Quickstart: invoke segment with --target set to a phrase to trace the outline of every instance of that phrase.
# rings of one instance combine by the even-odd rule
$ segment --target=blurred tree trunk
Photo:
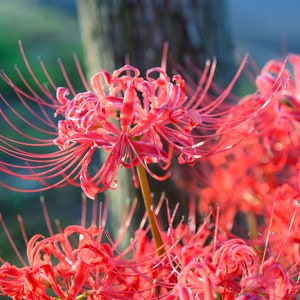
[[[98,0],[77,0],[78,8],[78,13],[82,34],[82,38],[87,68],[89,77],[103,69],[111,71],[122,66],[127,55],[130,60],[130,64],[139,68],[143,75],[149,67],[159,66],[161,62],[163,45],[165,41],[169,41],[169,50],[176,63],[182,64],[185,57],[189,57],[196,66],[201,67],[205,60],[214,56],[218,59],[219,81],[225,83],[230,80],[234,70],[233,49],[227,19],[226,0]],[[118,178],[120,185],[119,189],[110,193],[111,202],[110,207],[113,211],[114,220],[121,220],[124,212],[124,204],[126,199],[132,199],[134,195],[130,177],[123,169]],[[160,189],[165,190],[169,199],[178,201],[179,194],[174,186],[169,181],[160,184]]]
[[[125,56],[129,55],[131,64],[144,71],[151,67],[160,65],[163,42],[168,41],[172,55],[177,63],[182,63],[184,57],[188,56],[195,64],[200,66],[207,58],[216,57],[221,71],[226,76],[233,68],[232,41],[227,19],[226,0],[104,0],[77,0],[78,6],[78,14],[81,28],[83,44],[86,56],[86,64],[89,73],[97,72],[101,69],[107,69],[111,71],[123,65]]]

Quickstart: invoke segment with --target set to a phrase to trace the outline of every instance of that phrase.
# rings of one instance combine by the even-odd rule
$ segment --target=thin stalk
[[[157,250],[158,255],[160,256],[164,254],[165,250],[163,245],[163,241],[158,227],[155,219],[153,202],[149,185],[146,172],[143,166],[138,164],[137,168],[137,172],[139,179],[141,189],[145,206],[147,214],[151,229],[152,236],[154,240]]]
[[[247,212],[246,215],[246,220],[248,228],[249,234],[250,239],[254,239],[257,238],[258,231],[257,228],[257,222],[256,218],[254,214],[250,212]]]

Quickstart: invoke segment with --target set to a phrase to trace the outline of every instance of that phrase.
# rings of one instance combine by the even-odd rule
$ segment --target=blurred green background
[[[0,5],[0,69],[5,71],[16,84],[23,86],[15,70],[15,64],[23,71],[25,67],[19,50],[18,41],[21,40],[27,57],[32,68],[38,77],[42,74],[38,59],[39,56],[43,61],[56,84],[65,86],[58,64],[56,59],[61,58],[74,86],[80,86],[78,76],[74,76],[76,69],[73,58],[73,53],[77,54],[81,62],[83,62],[79,28],[76,17],[76,8],[74,0],[52,1],[18,0],[1,0]],[[20,250],[25,250],[17,221],[17,215],[21,214],[24,219],[25,226],[28,236],[38,232],[48,235],[39,199],[41,194],[45,197],[51,220],[59,219],[63,226],[80,221],[81,203],[81,190],[70,187],[60,190],[53,190],[42,193],[19,193],[0,188],[0,210],[10,232],[14,238]],[[0,257],[13,263],[17,261],[15,256],[1,227],[0,229]],[[0,93],[15,106],[19,105],[11,91],[1,80],[0,87]],[[16,133],[8,127],[1,128],[3,134],[13,137]],[[18,119],[14,124],[18,127]],[[20,180],[19,186],[23,184]],[[4,174],[0,174],[0,179]]]

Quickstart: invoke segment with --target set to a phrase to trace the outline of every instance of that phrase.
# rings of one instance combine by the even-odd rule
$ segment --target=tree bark
[[[185,56],[192,59],[195,64],[199,66],[208,58],[216,57],[223,76],[227,76],[228,70],[233,70],[232,40],[227,20],[226,0],[104,0],[78,0],[78,14],[82,32],[82,38],[84,49],[86,53],[86,64],[88,69],[96,72],[100,69],[107,69],[111,71],[123,65],[125,57],[129,55],[130,63],[144,71],[151,67],[160,65],[162,49],[165,41],[169,42],[171,53],[177,63],[182,63]]]

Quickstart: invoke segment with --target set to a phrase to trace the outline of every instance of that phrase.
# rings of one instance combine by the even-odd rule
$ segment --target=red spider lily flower
[[[21,269],[20,269],[15,266],[10,265],[8,262],[4,262],[6,263],[3,263],[0,269],[0,288],[2,292],[3,295],[7,295],[13,299],[22,299],[22,295],[24,295],[25,294],[24,289],[24,285],[25,281],[23,277],[23,273]]]
[[[237,239],[231,239],[219,248],[214,255],[213,259],[213,263],[217,268],[217,273],[218,277],[222,280],[226,279],[235,278],[241,275],[247,277],[254,273],[257,273],[258,269],[258,264],[257,255],[253,249],[247,245],[243,240]]]
[[[289,229],[291,214],[294,210],[294,203],[299,197],[300,135],[299,108],[299,79],[300,55],[289,55],[287,62],[291,63],[292,69],[283,60],[273,60],[267,63],[256,77],[257,92],[247,95],[241,102],[254,103],[273,87],[280,73],[286,80],[285,88],[274,94],[273,100],[260,115],[253,119],[253,133],[243,140],[239,144],[225,152],[215,154],[200,161],[196,167],[179,170],[176,181],[184,190],[188,185],[188,190],[193,192],[199,199],[198,211],[205,216],[214,207],[218,207],[220,211],[220,217],[230,231],[234,226],[237,214],[241,212],[247,216],[249,224],[245,234],[251,233],[255,238],[260,230],[256,224],[251,225],[251,217],[265,218],[265,223],[269,223],[272,208],[274,201],[278,201],[278,207],[275,211],[276,218],[273,223],[274,231],[284,232]],[[250,129],[247,124],[239,129],[242,131]],[[297,230],[297,223],[292,231]],[[290,237],[298,234],[290,233]]]
[[[291,293],[293,284],[291,279],[286,269],[283,268],[279,263],[275,261],[273,257],[271,257],[263,263],[262,262],[260,273],[253,277],[244,278],[241,283],[245,291],[252,293],[264,295],[270,299],[277,300],[286,299],[290,298],[287,296]]]
[[[39,234],[34,235],[27,244],[27,255],[28,263],[22,262],[23,267],[16,267],[4,262],[0,268],[0,287],[1,295],[7,295],[19,299],[60,299],[64,300],[75,299],[156,299],[155,293],[158,285],[162,294],[167,293],[168,278],[162,279],[165,273],[169,277],[168,265],[162,263],[157,255],[154,243],[138,234],[124,251],[119,251],[118,246],[130,222],[138,201],[136,201],[124,218],[124,225],[114,243],[106,231],[105,226],[107,215],[107,206],[104,210],[100,207],[99,225],[94,218],[90,227],[84,224],[67,226],[64,230],[60,229],[58,233],[53,233],[48,237],[44,237]],[[141,229],[145,222],[144,216],[139,233],[143,230],[143,234],[146,238],[149,228]],[[9,232],[5,230],[10,241],[12,241]],[[3,220],[1,219],[2,226],[6,228]],[[142,251],[135,251],[138,249],[145,249]],[[49,232],[54,231],[49,227]]]
[[[130,223],[137,204],[137,199],[125,215],[124,225],[115,240],[111,238],[106,228],[108,206],[100,206],[98,220],[95,213],[90,226],[86,225],[84,213],[81,225],[71,225],[63,229],[59,228],[58,233],[53,233],[53,229],[49,227],[50,236],[46,238],[37,233],[27,243],[27,263],[23,261],[21,268],[2,261],[0,269],[0,295],[6,295],[16,300],[27,299],[60,299],[64,300],[75,299],[166,299],[170,300],[203,299],[256,299],[260,295],[272,300],[291,299],[299,294],[299,281],[293,280],[298,274],[293,261],[286,269],[279,261],[277,246],[273,247],[271,239],[267,238],[253,242],[254,248],[248,242],[241,239],[231,238],[214,223],[210,214],[195,232],[190,232],[189,225],[181,222],[176,226],[172,225],[177,210],[171,213],[167,205],[167,218],[169,226],[167,231],[160,230],[163,237],[165,252],[162,256],[158,255],[154,241],[148,237],[149,227],[145,227],[146,215],[142,218],[140,226],[126,248],[121,251],[119,246]],[[266,254],[262,259],[258,247],[264,244]],[[13,242],[2,218],[2,226],[12,244]],[[97,211],[97,200],[92,208]],[[158,207],[162,206],[163,197]]]
[[[292,73],[285,65],[285,62],[280,60],[273,60],[269,61],[261,71],[260,75],[257,77],[256,82],[257,86],[260,91],[263,91],[267,89],[273,84],[276,77],[280,72],[284,72],[288,78],[287,84],[285,88],[279,96],[277,101],[274,104],[274,108],[276,111],[278,116],[275,121],[274,125],[279,128],[285,128],[289,125],[291,125],[291,120],[299,122],[300,120],[300,113],[299,115],[300,107],[300,71],[299,73],[300,65],[300,55],[290,54],[288,57],[288,61],[291,65],[292,69]],[[282,70],[284,66],[284,71]]]
[[[31,191],[39,191],[55,187],[61,187],[68,184],[80,185],[88,197],[95,198],[96,194],[108,188],[116,189],[117,185],[115,178],[120,165],[131,169],[134,182],[137,184],[134,167],[141,163],[151,176],[159,180],[166,179],[168,172],[160,177],[151,171],[149,164],[156,163],[165,171],[169,168],[174,148],[179,151],[179,163],[192,163],[198,158],[232,147],[237,141],[221,138],[223,134],[238,128],[254,117],[267,106],[276,91],[282,87],[285,80],[280,75],[270,90],[250,108],[244,109],[233,107],[224,102],[238,78],[246,62],[245,58],[232,81],[224,91],[215,88],[212,82],[216,65],[215,61],[207,64],[197,84],[189,80],[185,81],[180,75],[168,76],[163,68],[153,68],[148,70],[144,79],[137,68],[127,65],[110,74],[106,71],[101,71],[92,78],[92,89],[88,86],[77,61],[78,70],[84,85],[84,92],[76,93],[62,64],[60,66],[67,83],[68,88],[58,88],[52,80],[42,62],[41,66],[48,82],[46,86],[41,84],[30,67],[21,46],[21,51],[30,76],[36,85],[30,84],[24,75],[17,69],[19,75],[24,83],[25,89],[18,88],[5,73],[1,73],[1,77],[14,91],[19,101],[24,107],[25,113],[17,110],[10,102],[1,97],[6,109],[0,109],[3,124],[13,129],[18,137],[11,137],[1,134],[0,150],[2,155],[0,166],[1,173],[28,180],[39,182],[41,186],[27,189]],[[108,156],[103,164],[99,164],[97,155],[100,148],[107,152]],[[21,191],[27,190],[1,181],[2,186]],[[50,109],[59,120],[52,120]],[[9,112],[16,116],[13,122],[10,118]],[[211,96],[212,92],[218,92],[220,96]],[[51,91],[51,87],[57,93],[55,98]],[[166,55],[164,56],[162,65],[165,65]]]
[[[259,266],[257,253],[241,239],[230,239],[223,244],[215,253],[213,257],[213,263],[216,267],[216,271],[217,283],[220,292],[223,296],[229,294],[237,294],[240,290],[239,281],[236,279],[242,278],[246,278],[258,272],[258,268]]]

